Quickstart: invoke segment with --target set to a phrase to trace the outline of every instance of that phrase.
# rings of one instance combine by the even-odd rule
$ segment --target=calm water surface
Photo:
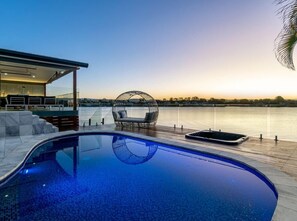
[[[216,130],[220,129],[224,131],[242,133],[252,136],[258,136],[262,133],[264,138],[274,138],[276,134],[280,140],[286,140],[297,141],[297,108],[288,108],[284,107],[280,108],[264,107],[160,107],[160,111],[158,121],[158,125],[173,126],[174,124],[179,128],[182,124],[184,128],[187,128],[201,130],[210,128]],[[92,118],[92,123],[101,122],[101,118],[105,118],[105,123],[113,123],[113,121],[110,107],[96,108],[92,107],[90,108],[80,108],[80,124],[87,122],[89,118]],[[132,116],[141,117],[145,116],[146,109],[142,108],[128,108],[128,115]]]
[[[49,220],[61,221],[102,220],[211,220],[217,221],[222,220],[230,221],[235,220],[271,220],[276,204],[277,198],[274,188],[264,177],[247,167],[233,161],[210,155],[183,150],[166,145],[119,135],[106,134],[73,136],[54,140],[42,145],[32,153],[23,169],[12,179],[0,188],[0,220],[44,221]]]

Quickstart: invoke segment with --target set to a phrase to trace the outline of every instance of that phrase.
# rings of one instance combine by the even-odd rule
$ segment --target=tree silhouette
[[[279,104],[280,104],[286,101],[285,100],[282,96],[278,96],[276,97],[275,98],[275,102]]]

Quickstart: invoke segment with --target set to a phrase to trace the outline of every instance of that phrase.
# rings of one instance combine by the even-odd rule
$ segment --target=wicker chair
[[[156,124],[158,118],[159,112],[158,106],[156,100],[148,94],[144,92],[140,91],[129,91],[124,93],[123,93],[117,97],[114,103],[112,110],[113,117],[116,125],[118,126],[135,125],[140,126],[138,127],[144,126],[148,127]],[[145,113],[143,117],[134,117],[130,115],[134,107],[140,107],[143,112],[145,109]],[[139,97],[136,100],[135,97]]]

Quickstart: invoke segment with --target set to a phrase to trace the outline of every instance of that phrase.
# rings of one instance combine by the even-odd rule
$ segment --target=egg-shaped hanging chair
[[[129,91],[119,95],[116,99],[112,108],[112,112],[114,120],[116,124],[122,126],[129,125],[148,126],[155,125],[158,119],[159,111],[158,105],[154,98],[148,94],[144,92],[140,91]]]

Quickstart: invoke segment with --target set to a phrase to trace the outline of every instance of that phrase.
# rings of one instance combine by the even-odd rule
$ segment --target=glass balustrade
[[[284,107],[280,108],[274,107],[159,107],[159,115],[157,123],[158,126],[163,126],[174,127],[178,130],[185,128],[197,130],[206,130],[210,129],[215,130],[223,130],[221,131],[245,134],[249,136],[258,137],[262,134],[263,138],[267,138],[274,139],[276,135],[281,140],[289,140],[296,141],[297,119],[296,108],[288,108]],[[101,124],[104,117],[104,124],[114,124],[111,107],[80,107],[80,125],[89,125],[89,118],[91,121],[91,125]],[[144,117],[146,109],[141,107],[127,107],[127,112],[128,116],[139,117]]]

